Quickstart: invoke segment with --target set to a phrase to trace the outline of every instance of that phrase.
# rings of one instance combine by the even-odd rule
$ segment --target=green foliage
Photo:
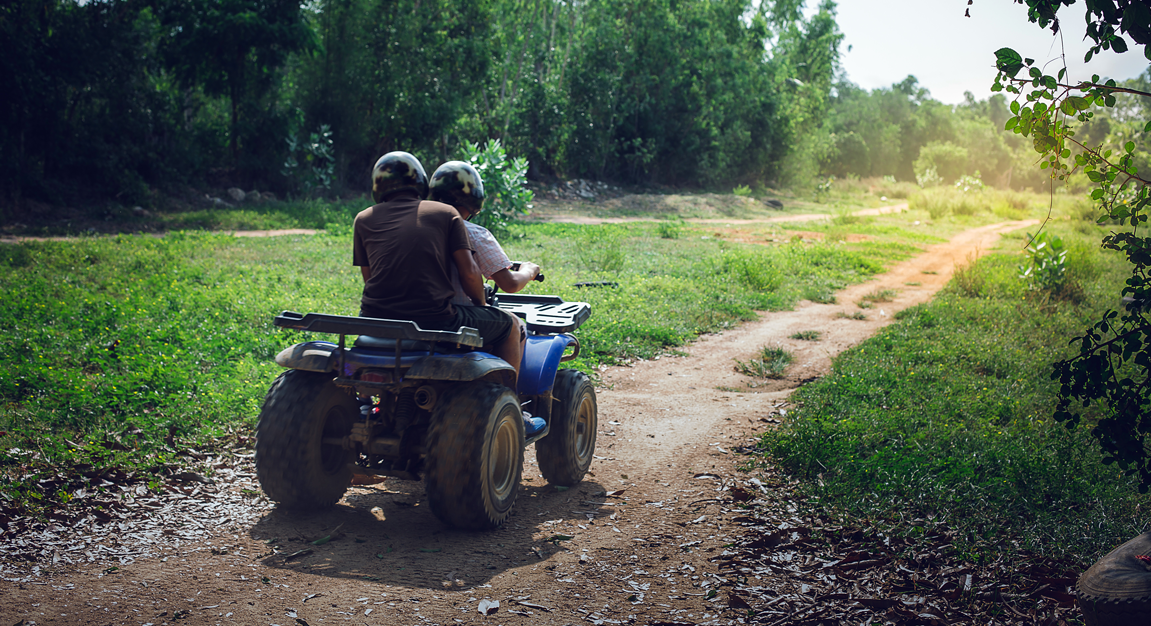
[[[683,220],[676,218],[659,222],[657,226],[657,232],[660,237],[666,239],[679,239],[683,232]]]
[[[824,130],[830,134],[834,144],[821,163],[822,172],[842,177],[852,175],[863,177],[891,176],[893,185],[896,180],[909,182],[919,180],[921,188],[951,182],[962,175],[982,171],[991,174],[986,180],[1001,188],[1026,186],[1031,180],[1017,171],[1026,158],[1023,143],[1002,132],[1002,126],[1009,114],[1005,99],[1001,94],[980,102],[969,96],[966,102],[957,106],[946,105],[931,98],[913,75],[889,88],[868,91],[843,80],[836,84]]]
[[[293,52],[309,50],[315,43],[313,33],[306,22],[300,3],[292,0],[213,0],[208,1],[162,3],[159,15],[161,23],[169,34],[159,45],[166,62],[177,80],[190,89],[201,88],[210,96],[226,97],[229,104],[229,143],[232,158],[242,171],[265,174],[276,166],[261,161],[283,154],[277,140],[284,136],[285,116],[268,113],[276,99],[276,72]],[[240,160],[241,147],[247,158]],[[272,164],[281,162],[281,158],[275,158]]]
[[[956,180],[966,172],[968,153],[966,149],[953,143],[945,141],[931,141],[921,148],[919,155],[914,164],[917,179],[922,187],[930,185],[923,182],[923,178],[928,178],[928,170],[935,171],[935,178],[948,185]]]
[[[250,238],[192,232],[170,233],[162,238],[126,236],[0,246],[0,321],[6,330],[0,338],[0,448],[5,453],[0,491],[29,508],[55,497],[48,493],[32,499],[37,472],[57,472],[87,462],[99,470],[116,467],[148,474],[178,462],[178,452],[188,447],[204,450],[249,434],[265,391],[278,370],[273,355],[305,335],[274,329],[270,319],[282,309],[355,314],[362,281],[347,261],[351,234],[346,226],[326,235]],[[809,285],[840,286],[867,279],[886,263],[910,254],[916,247],[863,244],[852,247],[784,242],[766,249],[686,236],[674,241],[657,237],[655,224],[600,226],[515,224],[505,247],[514,258],[533,258],[546,268],[550,280],[527,289],[592,303],[595,315],[577,332],[584,349],[575,365],[587,371],[617,360],[653,357],[705,333],[756,317],[756,310],[791,307]],[[329,206],[314,200],[283,205],[280,216],[306,226],[322,221],[347,222],[363,202]],[[573,283],[606,278],[619,286],[580,290]],[[759,275],[771,267],[774,289],[766,293]],[[599,262],[581,256],[587,248],[598,248]],[[33,451],[35,456],[12,457],[11,449]]]
[[[571,128],[567,171],[586,176],[677,184],[711,184],[753,177],[766,172],[782,152],[782,129],[770,66],[764,63],[764,46],[768,28],[763,18],[749,12],[749,4],[743,0],[708,2],[674,2],[667,0],[614,0],[587,4],[582,19],[584,30],[578,56],[573,56],[567,90],[569,107],[566,118]]]
[[[752,194],[752,188],[746,185],[741,185],[736,187],[732,191],[733,195],[740,197],[750,197]]]
[[[1078,328],[1084,311],[1069,302],[1038,310],[1022,296],[1011,256],[991,256],[977,263],[986,285],[970,298],[952,288],[930,303],[900,312],[897,322],[835,360],[833,374],[798,390],[792,398],[799,407],[779,429],[763,436],[771,456],[796,475],[808,479],[806,490],[826,504],[860,516],[883,519],[934,517],[955,531],[952,541],[961,554],[994,559],[998,554],[1023,550],[1060,557],[1067,556],[1089,561],[1142,528],[1146,499],[1131,494],[1131,482],[1100,462],[1100,451],[1086,431],[1068,431],[1049,418],[1058,388],[1046,375],[1049,363],[1069,353],[1064,336]],[[1104,294],[1121,282],[1121,269],[1113,256],[1100,256],[1109,269],[1087,288],[1093,294]]]
[[[1119,226],[1102,240],[1103,248],[1123,253],[1129,264],[1130,275],[1120,293],[1132,303],[1122,313],[1108,308],[1084,334],[1072,340],[1079,345],[1079,353],[1056,362],[1052,378],[1061,383],[1054,418],[1073,428],[1088,418],[1094,425],[1091,432],[1103,447],[1103,463],[1118,465],[1126,475],[1137,477],[1140,491],[1151,489],[1151,427],[1145,419],[1151,409],[1151,358],[1146,348],[1151,338],[1151,317],[1145,304],[1151,301],[1151,239],[1142,235],[1151,207],[1151,181],[1136,168],[1146,145],[1125,137],[1117,149],[1076,139],[1079,126],[1090,132],[1096,108],[1114,108],[1119,102],[1118,95],[1127,94],[1151,101],[1151,91],[1118,85],[1113,79],[1102,83],[1098,75],[1074,85],[1063,83],[1066,67],[1053,76],[1043,73],[1045,67],[1007,47],[995,51],[997,75],[992,89],[1016,95],[1005,128],[1030,139],[1041,160],[1041,167],[1054,182],[1080,172],[1096,187],[1089,196],[1102,207],[1102,220]],[[1088,35],[1095,43],[1084,59],[1088,61],[1103,48],[1125,53],[1128,44],[1118,32],[1125,32],[1151,56],[1151,33],[1146,27],[1148,14],[1143,2],[1119,0],[1118,9],[1113,3],[1087,4]],[[1052,0],[1028,0],[1029,20],[1045,25],[1053,19],[1061,4]],[[1143,133],[1151,131],[1146,108],[1132,107],[1142,111]],[[1095,414],[1095,404],[1102,404],[1101,414]]]
[[[959,190],[952,187],[936,187],[929,189],[925,189],[909,198],[909,208],[913,210],[922,210],[927,212],[932,219],[940,219],[950,215],[963,216],[975,215],[990,207],[989,200],[979,195],[966,194]]]
[[[916,174],[916,183],[922,188],[936,187],[942,184],[943,180],[934,167],[927,167]]]
[[[626,262],[626,254],[623,244],[625,230],[609,226],[602,226],[598,228],[586,229],[579,234],[578,239],[580,244],[576,252],[581,266],[594,274],[615,274],[620,272],[624,269]]]
[[[475,167],[484,182],[485,199],[483,210],[472,219],[498,236],[506,234],[510,222],[530,212],[533,193],[526,187],[527,160],[521,157],[510,159],[500,141],[496,139],[488,141],[482,148],[476,143],[465,143],[464,159]]]
[[[736,371],[747,376],[758,378],[778,379],[782,378],[787,367],[793,360],[793,355],[784,348],[763,346],[755,357],[746,362],[736,359]]]
[[[799,340],[812,341],[818,341],[821,337],[820,331],[808,330],[806,331],[800,331],[791,335],[790,338]]]
[[[1054,292],[1060,290],[1065,284],[1067,276],[1067,250],[1062,239],[1047,232],[1042,232],[1037,235],[1028,234],[1029,244],[1026,249],[1029,262],[1020,266],[1020,278],[1028,283],[1029,288],[1036,291]]]
[[[303,110],[307,129],[329,124],[333,134],[337,181],[356,190],[366,189],[371,165],[382,154],[392,150],[404,150],[419,156],[430,174],[437,160],[444,161],[459,143],[445,136],[481,97],[494,59],[490,39],[493,3],[487,0],[324,0],[315,4],[311,25],[321,45],[315,54],[297,57],[293,69],[295,91],[292,104]]]
[[[979,193],[983,191],[985,187],[977,171],[974,175],[964,175],[959,177],[955,182],[954,187],[958,190],[964,193]]]
[[[322,194],[331,190],[335,168],[335,160],[331,129],[324,123],[317,132],[310,133],[306,141],[301,140],[295,132],[287,137],[288,149],[288,156],[281,171],[283,175],[293,181],[296,187],[300,189],[308,196],[318,193]]]

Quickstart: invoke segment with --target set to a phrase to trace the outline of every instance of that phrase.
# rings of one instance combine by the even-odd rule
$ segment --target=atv
[[[478,349],[484,344],[476,329],[464,327],[457,332],[424,330],[412,321],[369,318],[284,311],[273,320],[281,328],[338,335],[338,342],[308,341],[288,347],[278,354],[275,362],[288,369],[275,380],[267,394],[257,423],[256,466],[261,489],[274,501],[288,508],[307,509],[328,507],[340,500],[352,481],[353,473],[423,481],[433,514],[448,525],[470,529],[491,529],[507,521],[519,491],[525,447],[534,443],[540,472],[550,483],[567,487],[580,483],[591,464],[598,424],[595,390],[586,374],[558,366],[579,356],[580,343],[571,333],[590,317],[590,305],[553,296],[500,294],[496,304],[525,320],[528,335],[517,385],[514,370],[506,361]],[[524,411],[547,421],[544,430],[525,440]],[[349,347],[348,336],[358,336]]]

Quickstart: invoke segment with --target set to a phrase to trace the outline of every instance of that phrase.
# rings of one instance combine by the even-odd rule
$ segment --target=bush
[[[478,143],[466,142],[464,160],[471,164],[482,177],[486,196],[483,210],[472,219],[498,236],[507,235],[509,223],[530,212],[533,193],[526,187],[527,159],[520,157],[510,160],[499,139],[490,140],[481,148]]]
[[[909,199],[909,208],[913,210],[925,210],[932,219],[939,219],[951,215],[974,215],[980,212],[986,205],[985,200],[977,194],[965,194],[952,188],[937,188],[923,190]]]
[[[968,149],[949,142],[931,141],[921,148],[919,156],[914,163],[914,167],[917,177],[933,168],[938,176],[946,183],[956,180],[964,174],[968,160]]]
[[[914,194],[917,190],[916,184],[908,182],[897,182],[894,176],[884,176],[883,178],[871,181],[870,190],[873,195],[880,197],[885,197],[891,199],[905,199]]]
[[[916,174],[917,185],[922,188],[934,187],[942,184],[942,179],[938,174],[936,168],[932,167],[928,167],[922,172]]]

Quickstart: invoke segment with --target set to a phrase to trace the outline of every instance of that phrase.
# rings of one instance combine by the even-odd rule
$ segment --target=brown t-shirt
[[[353,266],[370,266],[371,277],[364,286],[362,300],[365,307],[387,318],[412,319],[451,316],[454,312],[451,301],[455,293],[450,277],[450,268],[454,266],[453,253],[461,249],[473,249],[468,237],[464,221],[452,206],[438,202],[421,201],[413,194],[405,194],[368,208],[358,214],[354,222]]]

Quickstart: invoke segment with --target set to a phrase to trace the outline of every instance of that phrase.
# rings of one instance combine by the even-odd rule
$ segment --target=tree
[[[234,161],[239,157],[241,111],[247,101],[258,101],[270,90],[275,81],[275,74],[291,53],[304,50],[314,45],[313,34],[304,19],[299,0],[200,0],[193,2],[171,0],[162,4],[162,23],[170,31],[165,52],[169,64],[183,84],[202,87],[209,95],[228,97],[230,105],[230,149]],[[253,118],[261,113],[253,112]]]
[[[1148,90],[1118,85],[1113,79],[1101,83],[1098,75],[1077,84],[1065,84],[1066,68],[1051,77],[1010,48],[996,51],[997,76],[992,90],[1015,94],[1006,128],[1031,139],[1036,152],[1042,155],[1041,167],[1059,181],[1080,170],[1096,185],[1090,196],[1102,207],[1102,220],[1118,227],[1102,240],[1103,247],[1123,253],[1131,265],[1131,275],[1121,293],[1129,304],[1123,311],[1111,310],[1072,343],[1079,343],[1079,354],[1055,364],[1053,375],[1061,384],[1054,418],[1073,428],[1095,402],[1103,406],[1092,430],[1104,453],[1104,463],[1117,463],[1125,474],[1138,477],[1141,493],[1151,487],[1151,267],[1151,237],[1145,236],[1151,205],[1151,176],[1137,169],[1136,141],[1129,139],[1114,151],[1101,143],[1087,143],[1077,135],[1075,122],[1090,124],[1098,109],[1115,107],[1119,93],[1151,99]],[[1124,35],[1143,47],[1144,56],[1151,58],[1151,12],[1144,0],[1092,0],[1086,3],[1087,34],[1095,43],[1085,55],[1085,62],[1105,48],[1121,53],[1130,49]],[[1026,0],[1030,21],[1059,32],[1058,10],[1074,0]],[[1141,132],[1151,132],[1151,121],[1146,121]],[[1147,118],[1145,107],[1138,110]]]
[[[113,196],[123,203],[147,202],[147,185],[182,177],[189,168],[188,136],[180,126],[177,92],[171,88],[156,50],[161,30],[150,3],[139,0],[108,0],[84,3],[66,0],[16,0],[0,4],[0,150],[0,191],[7,201],[28,198],[60,204],[92,204]]]

